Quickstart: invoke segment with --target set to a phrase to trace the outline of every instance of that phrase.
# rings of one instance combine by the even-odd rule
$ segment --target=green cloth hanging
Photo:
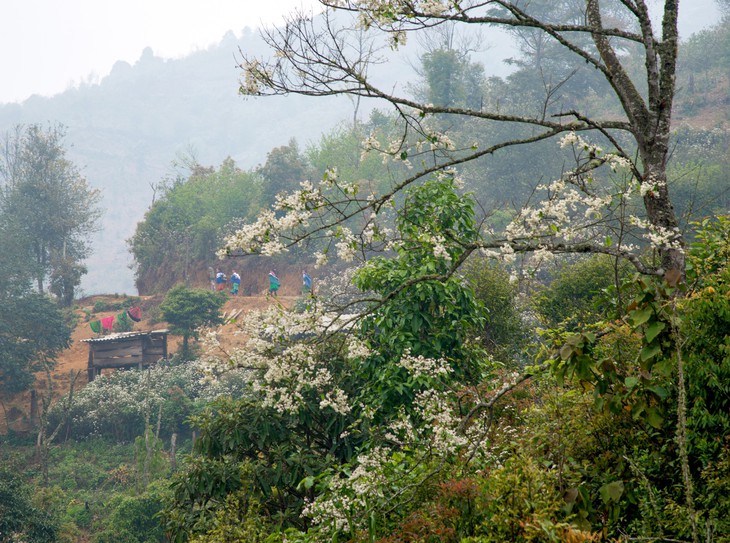
[[[89,325],[93,332],[98,334],[101,333],[101,324],[100,320],[95,320],[97,321],[93,321],[89,322]]]

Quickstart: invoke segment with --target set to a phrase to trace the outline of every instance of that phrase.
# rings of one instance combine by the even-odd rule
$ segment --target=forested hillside
[[[303,145],[343,120],[352,117],[353,105],[346,99],[335,99],[322,103],[304,99],[278,100],[263,107],[258,101],[246,100],[238,95],[239,73],[235,65],[239,48],[252,52],[263,51],[259,34],[247,30],[240,39],[230,34],[218,45],[181,59],[162,61],[148,48],[133,66],[123,62],[117,63],[111,73],[98,84],[83,85],[50,98],[34,96],[21,104],[0,105],[0,131],[5,132],[17,124],[60,123],[67,127],[68,156],[77,164],[92,186],[102,191],[104,212],[102,227],[96,235],[83,286],[87,292],[131,292],[135,289],[125,240],[133,234],[135,225],[154,198],[156,185],[175,178],[189,160],[216,167],[230,156],[240,167],[251,168],[262,162],[270,149],[297,138]],[[278,130],[262,129],[274,125]]]
[[[298,17],[267,35],[266,46],[241,52],[241,93],[260,103],[277,103],[317,117],[337,97],[350,109],[344,121],[299,135],[282,122],[279,142],[262,142],[255,160],[190,117],[213,161],[187,153],[174,172],[150,179],[149,198],[126,233],[139,295],[65,300],[82,270],[89,229],[34,239],[21,217],[59,191],[54,177],[86,187],[54,136],[62,133],[34,125],[7,139],[0,174],[0,236],[0,389],[5,432],[0,440],[0,543],[11,542],[369,543],[614,542],[729,542],[730,526],[730,16],[684,42],[679,39],[675,0],[442,2],[435,0],[324,0],[339,16]],[[131,176],[151,171],[153,140],[171,153],[188,123],[172,129],[172,95],[184,99],[187,86],[204,94],[206,51],[176,64],[145,55],[135,67],[119,66],[104,84],[77,92],[80,118],[88,103],[111,116],[115,104],[137,97],[143,115],[120,132],[135,146],[136,162],[126,148],[99,152]],[[509,73],[497,78],[474,52],[478,44],[461,27],[501,30],[517,43]],[[398,54],[405,41],[418,44],[407,85],[369,70],[379,55]],[[170,357],[145,362],[144,347],[124,349],[116,343],[163,326],[170,333]],[[94,354],[62,366],[78,338],[93,339],[111,364],[92,382]],[[39,214],[52,233],[68,221]],[[235,139],[256,138],[228,118]],[[198,59],[195,77],[174,69]],[[118,90],[116,102],[101,97],[105,84]],[[131,83],[143,74],[161,87]],[[254,107],[249,119],[272,122]],[[54,209],[75,209],[58,197]],[[78,377],[87,362],[89,381]]]

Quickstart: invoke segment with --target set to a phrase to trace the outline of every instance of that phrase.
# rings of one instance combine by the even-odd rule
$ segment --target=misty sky
[[[123,60],[132,64],[138,60],[144,48],[150,46],[157,57],[176,58],[218,42],[229,29],[239,35],[243,28],[280,23],[283,15],[297,9],[309,11],[318,6],[316,0],[124,0],[3,0],[0,15],[0,64],[3,74],[0,85],[0,103],[21,101],[33,94],[49,96],[81,82],[94,82],[107,75],[116,61]],[[703,27],[714,23],[719,19],[713,0],[681,0],[680,5],[680,27],[684,37]]]
[[[197,49],[203,49],[217,42],[230,30],[239,35],[244,28],[281,23],[283,15],[295,9],[302,9],[308,12],[319,4],[314,0],[8,0],[3,0],[0,12],[0,64],[3,73],[0,85],[0,103],[21,101],[33,94],[52,95],[82,81],[93,81],[108,74],[116,61],[123,60],[132,64],[138,60],[145,47],[151,47],[156,56],[167,58],[181,57]]]

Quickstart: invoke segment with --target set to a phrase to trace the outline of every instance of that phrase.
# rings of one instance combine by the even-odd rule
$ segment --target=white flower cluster
[[[276,201],[272,209],[262,211],[255,222],[243,226],[224,239],[224,246],[216,253],[221,259],[233,253],[241,252],[245,254],[258,253],[271,256],[287,251],[287,247],[296,243],[304,236],[314,219],[321,220],[337,206],[329,203],[325,195],[325,191],[338,191],[336,200],[341,200],[344,194],[346,204],[361,191],[358,183],[345,183],[338,181],[337,169],[330,169],[317,187],[310,181],[300,182],[301,189],[288,194],[282,192],[276,196]],[[336,246],[338,257],[351,262],[357,251],[358,244],[354,235],[348,228],[338,226],[329,232],[330,237],[339,240]],[[327,257],[323,252],[317,255],[317,267],[327,263]]]
[[[639,193],[642,197],[649,196],[655,199],[659,194],[661,189],[666,186],[666,181],[656,178],[656,176],[651,175],[646,179],[639,183]]]
[[[245,95],[253,96],[260,95],[265,85],[265,81],[271,79],[272,74],[266,70],[261,62],[255,58],[251,60],[247,60],[240,66],[243,70],[243,79],[240,85],[239,92]]]
[[[411,420],[407,417],[403,408],[402,407],[398,417],[391,421],[389,423],[384,435],[386,439],[395,445],[402,447],[417,442],[416,430]]]
[[[578,189],[564,179],[559,179],[548,185],[541,185],[537,187],[537,191],[546,191],[548,196],[536,206],[523,208],[515,219],[506,227],[506,236],[509,241],[542,237],[559,237],[566,241],[572,241],[592,235],[590,228],[593,222],[601,218],[606,210],[613,200],[613,196],[609,194],[601,196],[592,194]]]
[[[444,133],[438,132],[431,132],[428,136],[428,140],[430,144],[430,149],[433,151],[440,150],[453,151],[456,149],[455,145],[448,135]]]
[[[467,437],[459,433],[461,420],[453,410],[448,400],[448,393],[429,390],[419,393],[414,404],[417,408],[411,420],[402,409],[398,418],[390,422],[384,434],[393,447],[378,446],[359,456],[353,463],[355,467],[348,476],[347,471],[334,475],[329,481],[328,490],[304,508],[303,515],[311,518],[315,525],[324,526],[337,530],[351,530],[364,528],[370,512],[409,486],[417,487],[421,477],[429,476],[412,467],[453,455],[468,444]],[[399,471],[399,462],[403,461],[400,451],[405,446],[415,457],[408,461],[410,468]]]
[[[369,509],[373,503],[384,497],[384,492],[387,487],[387,478],[385,474],[385,469],[390,460],[391,451],[383,447],[375,447],[367,453],[358,456],[358,465],[348,477],[334,477],[329,480],[329,491],[326,497],[320,497],[305,506],[301,515],[311,518],[315,525],[328,525],[339,531],[348,531],[352,528],[361,526],[366,519],[363,513]]]
[[[620,170],[630,170],[633,164],[630,160],[624,157],[614,153],[610,153],[606,155],[606,162],[614,173]]]
[[[445,246],[446,241],[444,237],[440,235],[435,235],[430,238],[430,242],[433,246],[433,253],[436,258],[442,258],[448,261],[452,260],[451,256],[447,250]]]
[[[641,219],[635,216],[630,216],[630,223],[644,230],[643,237],[649,241],[654,248],[661,249],[668,249],[683,250],[681,241],[682,237],[681,233],[678,228],[669,229],[658,225],[651,224],[649,221]]]
[[[419,2],[416,9],[429,16],[441,16],[449,11],[449,4],[440,0],[423,0]]]
[[[245,370],[228,370],[224,368],[214,368],[208,362],[194,361],[179,365],[158,364],[142,371],[136,369],[119,371],[109,374],[104,374],[74,393],[71,409],[71,430],[76,436],[99,435],[113,435],[121,428],[127,429],[136,428],[138,433],[142,433],[145,414],[154,417],[161,406],[165,407],[179,402],[179,398],[185,398],[191,401],[209,402],[223,395],[241,396],[248,388],[249,372]],[[55,410],[62,408],[63,402],[59,402],[52,409],[50,415],[54,416]]]
[[[456,4],[456,2],[447,2],[442,0],[358,0],[353,2],[360,11],[362,17],[367,16],[382,24],[388,24],[394,22],[392,17],[412,16],[416,14],[425,16],[438,17],[446,15],[450,11],[450,6]],[[366,24],[369,19],[365,19]]]
[[[339,414],[347,414],[350,410],[350,398],[338,387],[326,361],[321,359],[314,348],[302,342],[292,342],[291,338],[311,336],[319,331],[324,316],[319,312],[292,313],[273,306],[264,312],[251,312],[242,320],[243,331],[249,339],[246,345],[246,360],[248,364],[263,369],[260,374],[252,378],[254,390],[262,394],[263,403],[281,412],[297,413],[304,404],[308,394],[315,394],[320,398],[319,409],[331,409]]]
[[[575,132],[571,131],[566,134],[560,139],[558,143],[561,148],[572,147],[578,144],[582,141],[579,137]]]
[[[348,343],[347,355],[349,359],[366,359],[371,356],[372,352],[365,342],[354,336],[350,336]]]
[[[360,160],[364,160],[370,151],[379,151],[382,155],[382,162],[385,166],[390,162],[402,163],[408,169],[413,169],[413,164],[409,158],[420,154],[427,150],[434,152],[440,151],[449,152],[456,150],[456,146],[449,136],[445,133],[434,131],[429,131],[421,138],[416,140],[412,148],[404,145],[406,143],[401,139],[395,139],[391,141],[385,146],[371,134],[361,143],[362,150]],[[453,176],[453,170],[449,170],[441,173]]]
[[[361,162],[366,159],[368,153],[372,150],[381,150],[381,146],[379,140],[373,135],[375,134],[370,134],[366,139],[362,141],[361,145],[362,149],[360,159]]]
[[[579,151],[583,151],[587,152],[592,156],[598,156],[603,152],[602,148],[595,144],[589,143],[574,132],[572,130],[561,138],[558,143],[561,148],[572,147]]]
[[[352,262],[356,255],[359,247],[359,243],[349,228],[345,227],[341,227],[333,234],[339,239],[335,245],[335,247],[339,258],[346,262]]]
[[[456,415],[448,401],[445,393],[431,389],[423,391],[417,395],[415,402],[423,419],[430,423],[430,445],[439,455],[444,456],[453,454],[460,448],[468,444],[468,439],[457,431],[462,419]]]
[[[572,131],[564,135],[558,142],[561,148],[571,147],[577,151],[576,156],[580,156],[587,152],[588,158],[596,158],[601,157],[600,160],[609,166],[614,173],[620,169],[630,169],[633,163],[627,158],[616,153],[604,153],[604,150],[599,146],[586,141],[574,132]]]
[[[398,363],[398,365],[404,368],[416,377],[425,377],[436,378],[450,373],[452,369],[445,359],[442,358],[438,359],[426,358],[421,355],[415,356],[411,355],[408,349],[403,355]]]
[[[501,258],[509,263],[515,260],[512,244],[522,240],[541,240],[540,247],[532,256],[528,268],[535,268],[542,262],[550,259],[550,247],[556,244],[571,244],[594,240],[597,236],[599,226],[604,217],[611,212],[611,204],[622,199],[606,190],[600,192],[586,172],[580,173],[580,170],[566,172],[562,177],[548,184],[543,184],[536,187],[537,193],[545,193],[537,205],[524,207],[505,229],[506,243],[501,246]],[[620,167],[630,167],[630,162],[621,156],[614,154],[605,154],[599,146],[587,142],[574,132],[569,132],[560,139],[559,143],[562,148],[571,146],[577,150],[577,156],[588,153],[587,157],[579,158],[586,164],[600,155],[602,163],[607,164],[614,170]],[[631,190],[630,183],[627,190]]]
[[[319,208],[324,204],[321,192],[309,181],[300,182],[301,189],[289,194],[277,194],[274,210],[266,210],[260,214],[256,222],[244,226],[225,239],[224,247],[218,252],[218,256],[222,258],[231,252],[237,250],[247,253],[260,252],[265,255],[270,256],[286,251],[281,235],[299,228],[305,228],[309,226],[309,221],[312,216],[312,210]]]
[[[315,268],[320,268],[324,266],[326,266],[329,261],[328,255],[323,252],[319,251],[314,254],[315,260]]]

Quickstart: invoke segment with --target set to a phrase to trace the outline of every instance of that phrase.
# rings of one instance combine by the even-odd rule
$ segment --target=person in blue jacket
[[[269,273],[268,277],[269,279],[269,288],[268,295],[277,296],[279,287],[280,287],[281,283],[279,279],[276,274],[276,270],[272,269]]]
[[[219,269],[216,273],[215,281],[216,285],[216,291],[220,291],[224,290],[226,283],[226,277],[222,270]]]
[[[239,289],[241,281],[240,275],[234,270],[232,274],[230,279],[232,287],[231,292],[232,295],[237,296],[239,292]]]
[[[310,294],[312,291],[312,281],[311,277],[307,274],[306,270],[303,270],[302,275],[302,283],[303,281],[302,290],[303,294]]]

